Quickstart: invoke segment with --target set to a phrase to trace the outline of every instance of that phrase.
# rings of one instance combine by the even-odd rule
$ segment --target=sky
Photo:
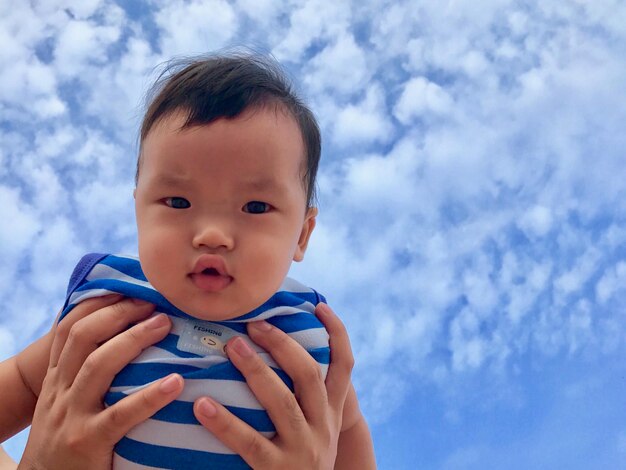
[[[154,1],[89,0],[0,2],[0,294],[5,307],[0,317],[0,360],[15,354],[50,328],[76,261],[86,252],[136,253],[132,192],[138,130],[146,91],[163,63],[172,58],[245,45],[280,60],[319,119],[323,136],[318,222],[304,262],[293,266],[291,275],[323,292],[348,327],[357,363],[352,377],[374,439],[380,469],[626,469],[626,131],[626,3],[619,0],[329,1],[322,0]],[[17,459],[26,439],[24,432],[3,445]]]

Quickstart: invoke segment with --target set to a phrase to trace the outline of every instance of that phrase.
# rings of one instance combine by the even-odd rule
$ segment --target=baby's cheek
[[[254,270],[254,283],[260,291],[261,296],[268,298],[277,291],[287,275],[291,261],[288,259],[277,257],[269,257],[263,261],[263,265]]]
[[[158,290],[165,283],[162,278],[166,277],[172,270],[171,251],[164,248],[157,243],[148,243],[142,244],[140,241],[139,250],[139,256],[142,269],[144,274],[150,283]]]
[[[144,274],[150,284],[158,290],[159,290],[159,274],[160,270],[158,264],[155,267],[155,261],[159,258],[147,253],[142,256],[142,253],[140,251],[140,263]]]

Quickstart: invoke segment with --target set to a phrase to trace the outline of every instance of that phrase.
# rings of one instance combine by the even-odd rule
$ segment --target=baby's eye
[[[259,214],[264,213],[269,211],[271,206],[267,203],[259,201],[250,201],[244,205],[243,210],[245,212],[253,214]]]
[[[190,207],[191,206],[190,202],[186,199],[181,197],[168,197],[164,199],[165,204],[170,207],[176,209],[185,209]]]

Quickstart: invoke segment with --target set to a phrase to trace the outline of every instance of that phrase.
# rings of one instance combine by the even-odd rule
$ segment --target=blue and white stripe
[[[84,259],[98,255],[87,255],[77,267],[72,277],[71,287],[61,319],[78,303],[89,298],[116,293],[149,301],[157,306],[155,314],[161,312],[168,314],[174,326],[165,339],[144,351],[116,376],[104,402],[109,406],[172,372],[180,373],[185,378],[185,388],[179,398],[133,429],[115,448],[114,467],[118,469],[155,468],[185,469],[204,468],[236,469],[249,468],[247,464],[198,423],[192,412],[193,402],[200,396],[209,395],[247,423],[269,438],[275,434],[275,429],[267,413],[249,389],[243,377],[225,355],[215,354],[203,356],[178,349],[179,340],[186,323],[197,320],[178,309],[153,288],[145,277],[136,256],[100,255],[91,267],[85,268]],[[277,293],[255,310],[231,320],[209,323],[218,326],[230,336],[240,336],[247,338],[245,322],[264,319],[285,332],[304,347],[319,364],[325,377],[330,354],[327,334],[323,326],[312,313],[316,304],[324,299],[318,293],[287,277]],[[267,353],[250,341],[248,342],[275,371],[293,391],[292,382]]]

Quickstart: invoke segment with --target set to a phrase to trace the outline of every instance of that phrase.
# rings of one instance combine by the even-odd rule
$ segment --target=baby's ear
[[[293,259],[294,261],[299,262],[303,260],[305,252],[307,248],[310,237],[315,227],[316,221],[316,217],[318,213],[318,209],[315,207],[309,207],[307,210],[298,242],[298,243]]]

